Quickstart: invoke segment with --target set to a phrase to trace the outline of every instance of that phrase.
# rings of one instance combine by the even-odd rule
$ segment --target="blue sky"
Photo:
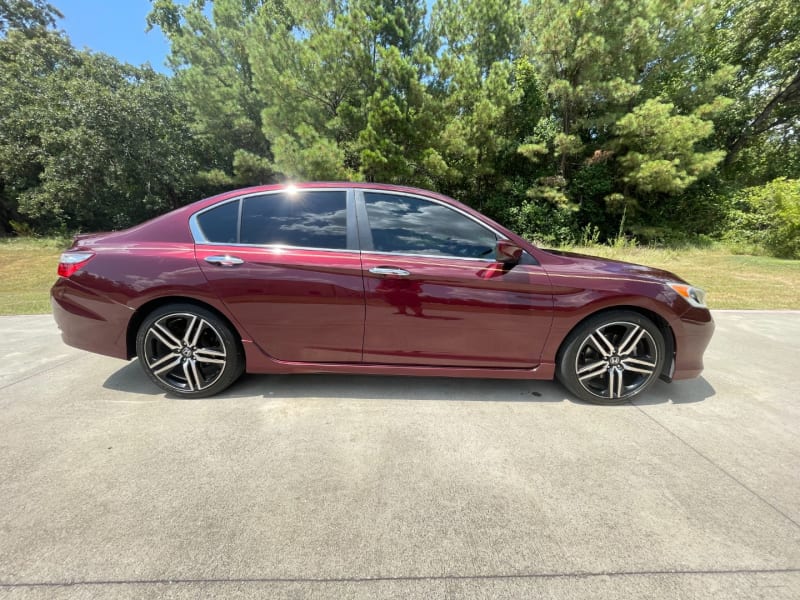
[[[167,73],[169,72],[164,63],[170,47],[158,28],[146,33],[146,15],[150,12],[150,0],[49,0],[64,16],[57,26],[65,31],[76,48],[88,47],[92,50],[112,55],[122,61],[138,65],[149,62],[154,69]]]

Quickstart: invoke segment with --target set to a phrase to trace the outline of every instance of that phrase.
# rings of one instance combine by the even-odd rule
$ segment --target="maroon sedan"
[[[697,377],[703,368],[702,356],[715,328],[702,292],[669,272],[631,264],[541,249],[477,212],[445,196],[422,190],[385,185],[345,183],[264,186],[234,191],[200,201],[125,231],[81,236],[61,258],[52,295],[53,312],[66,344],[126,360],[136,356],[148,376],[160,387],[176,396],[201,397],[219,393],[244,373],[340,373],[530,379],[559,379],[577,398],[600,403],[622,403],[645,391],[657,378],[667,380]]]

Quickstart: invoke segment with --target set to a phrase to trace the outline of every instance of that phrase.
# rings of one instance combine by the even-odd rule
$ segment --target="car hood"
[[[686,283],[683,279],[668,271],[652,267],[605,258],[569,252],[553,250],[544,251],[555,258],[551,268],[558,271],[565,271],[575,273],[579,272],[598,275],[615,275],[623,277],[662,282],[666,281],[681,282]]]

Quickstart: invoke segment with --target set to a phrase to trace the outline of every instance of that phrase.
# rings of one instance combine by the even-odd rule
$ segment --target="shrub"
[[[725,237],[729,242],[762,245],[771,255],[782,258],[800,258],[800,180],[788,179],[781,177],[761,186],[746,188],[734,196],[732,205],[728,218],[728,225]]]
[[[484,204],[478,208],[485,214],[522,236],[538,244],[550,246],[557,246],[575,243],[581,238],[574,205],[552,202],[546,199],[529,197],[530,181],[523,178],[515,178],[510,185],[496,190],[484,198]]]
[[[512,207],[508,211],[507,220],[511,229],[526,238],[538,244],[554,246],[576,243],[577,239],[576,233],[578,230],[575,211],[570,206],[551,203],[546,201],[526,200],[520,204]]]

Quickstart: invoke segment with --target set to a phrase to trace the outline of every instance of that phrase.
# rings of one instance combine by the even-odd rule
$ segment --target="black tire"
[[[598,404],[619,404],[627,402],[644,392],[658,379],[665,361],[665,346],[663,334],[651,320],[636,312],[625,310],[615,310],[598,314],[582,323],[567,336],[560,350],[557,367],[557,377],[566,388],[576,396],[585,401]]]
[[[200,398],[214,395],[224,390],[237,380],[244,370],[245,363],[242,348],[234,332],[226,322],[210,310],[191,304],[177,303],[160,307],[146,317],[139,328],[136,339],[136,351],[142,368],[154,383],[169,393],[186,398]]]

